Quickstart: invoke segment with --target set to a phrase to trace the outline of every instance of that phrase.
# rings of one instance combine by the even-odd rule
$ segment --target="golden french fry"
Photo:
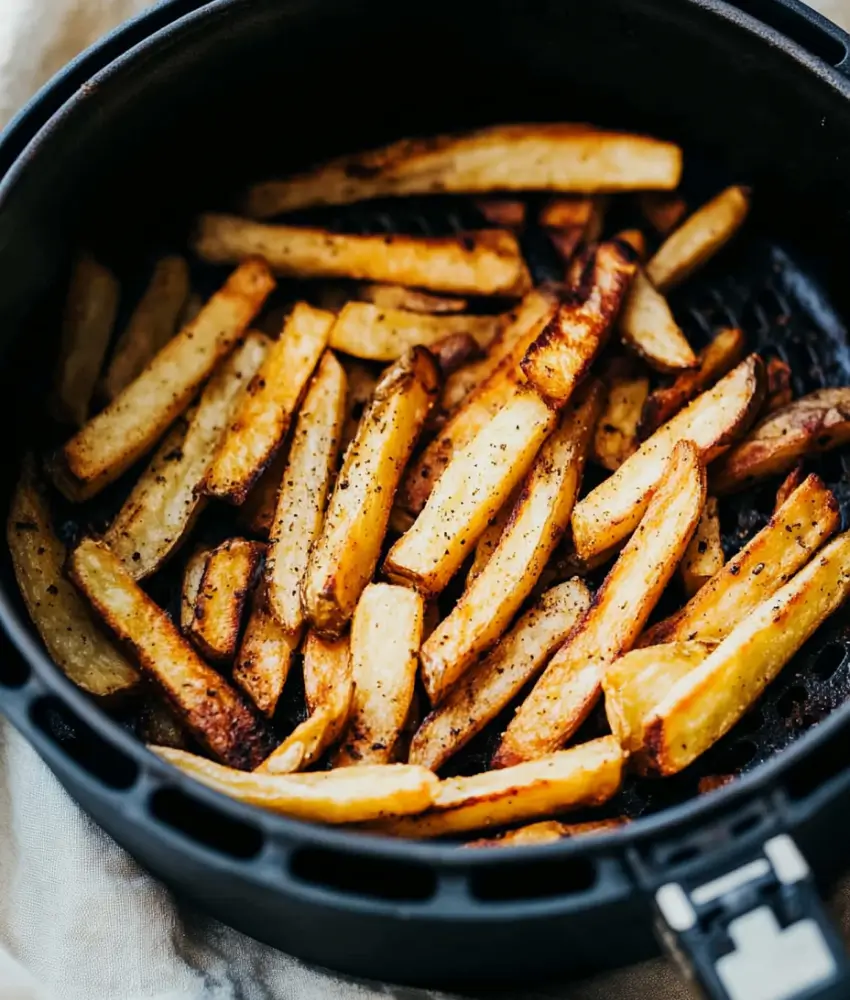
[[[653,285],[642,269],[638,269],[624,303],[618,321],[618,329],[623,342],[654,369],[663,372],[673,372],[691,368],[697,364],[697,358],[674,317],[665,297]]]
[[[609,832],[622,826],[626,821],[620,818],[608,819],[569,824],[554,820],[545,820],[534,823],[488,838],[482,838],[468,842],[463,846],[471,848],[500,847],[510,847],[551,843],[566,839],[599,833]]]
[[[352,678],[352,671],[349,635],[336,639],[325,638],[311,630],[305,638],[303,650],[303,662],[305,697],[309,711],[314,713],[335,699],[338,688],[348,689]]]
[[[188,632],[195,619],[195,606],[209,555],[213,547],[209,545],[197,545],[187,561],[184,571],[181,588],[180,626],[184,634]]]
[[[397,309],[426,314],[458,313],[467,311],[468,303],[464,298],[432,295],[419,290],[399,285],[367,283],[357,286],[356,298],[386,309]]]
[[[649,379],[639,374],[634,364],[624,357],[615,357],[602,376],[607,390],[607,400],[596,426],[591,447],[591,456],[596,463],[611,471],[615,471],[638,447],[637,431],[643,404],[649,392]]]
[[[805,480],[804,464],[800,459],[791,470],[780,485],[777,491],[774,507],[774,513],[778,510],[791,495],[801,484]]]
[[[716,498],[708,497],[700,521],[682,560],[680,571],[686,595],[690,598],[724,567],[725,559],[722,546],[718,506]]]
[[[463,367],[472,359],[480,356],[482,352],[474,337],[467,333],[452,334],[433,344],[429,348],[443,376],[449,375]]]
[[[233,682],[243,690],[262,713],[267,716],[273,715],[289,672],[294,655],[300,645],[302,630],[286,631],[270,611],[265,584],[261,582],[256,588],[253,596],[251,610],[233,670]]]

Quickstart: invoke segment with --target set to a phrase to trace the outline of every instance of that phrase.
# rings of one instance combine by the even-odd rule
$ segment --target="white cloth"
[[[0,723],[0,1000],[370,1000],[384,995],[402,1000],[424,1000],[429,994],[374,984],[357,983],[314,970],[289,957],[257,943],[196,912],[177,906],[167,890],[146,874],[76,807],[27,743],[6,722]],[[146,5],[144,0],[0,0],[0,127],[32,93],[78,51],[107,30]],[[525,1000],[639,1000],[643,998],[683,1000],[690,994],[666,963],[657,961],[581,983],[525,990]],[[850,0],[819,0],[824,12],[850,26]]]

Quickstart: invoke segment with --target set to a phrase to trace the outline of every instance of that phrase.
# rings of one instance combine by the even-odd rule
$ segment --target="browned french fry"
[[[198,545],[191,554],[184,569],[181,592],[180,626],[184,634],[188,632],[195,619],[195,607],[207,562],[212,546],[208,545]]]
[[[334,700],[335,693],[340,687],[347,688],[352,680],[352,672],[349,635],[336,639],[326,639],[311,630],[306,636],[303,649],[305,698],[310,712],[314,713],[323,706]]]
[[[674,448],[663,477],[636,532],[621,553],[580,624],[556,654],[506,730],[494,759],[494,766],[505,767],[544,755],[562,746],[584,720],[598,698],[606,665],[631,648],[676,568],[695,529],[705,501],[705,471],[694,444],[681,440]]]
[[[550,199],[544,206],[539,215],[539,223],[547,232],[549,237],[563,261],[568,262],[572,259],[580,245],[593,243],[601,237],[608,200],[605,196],[570,196]]]
[[[725,559],[722,546],[717,498],[708,497],[700,521],[683,558],[680,570],[685,593],[690,598],[695,594],[717,573],[722,569]]]
[[[432,344],[429,349],[434,357],[443,376],[449,375],[461,368],[474,358],[480,357],[482,351],[473,337],[467,333],[451,334],[443,339]]]
[[[757,355],[751,355],[708,391],[699,396],[685,409],[657,431],[608,478],[575,506],[572,518],[573,539],[578,556],[586,561],[613,548],[630,535],[640,521],[676,443],[683,440],[692,440],[704,461],[709,462],[733,439],[744,431],[760,406],[764,390],[763,364]]]
[[[624,343],[656,370],[663,372],[675,372],[696,366],[697,358],[676,321],[666,299],[653,285],[642,269],[638,269],[622,308],[618,323],[619,333]]]
[[[357,287],[356,297],[379,307],[389,309],[400,309],[418,313],[433,314],[466,312],[469,304],[464,298],[431,295],[420,290],[397,285],[365,283]]]
[[[475,200],[475,206],[489,224],[496,226],[516,230],[524,228],[527,212],[527,206],[525,202],[517,199],[495,198],[481,198]]]
[[[462,846],[470,848],[499,847],[512,847],[532,844],[533,845],[556,842],[560,840],[600,833],[610,832],[622,826],[627,821],[619,818],[608,819],[569,824],[554,820],[545,820],[534,823],[488,838],[482,838],[468,842]]]
[[[266,537],[269,535],[274,518],[280,486],[288,458],[287,448],[281,448],[251,489],[245,501],[239,508],[237,520],[245,531]]]
[[[379,375],[368,365],[352,359],[344,359],[343,365],[347,378],[346,418],[341,434],[340,453],[344,455],[349,445],[354,438],[361,419],[371,400],[379,380]]]
[[[274,286],[274,282],[263,261],[251,260],[243,263],[205,306],[195,320],[185,327],[160,350],[141,374],[67,442],[53,462],[52,474],[57,486],[69,499],[78,500],[92,496],[117,477],[153,447],[165,431],[188,406],[202,383],[208,378],[220,360],[231,351]]]
[[[764,416],[793,402],[793,394],[791,370],[787,363],[778,358],[774,357],[768,360],[766,364],[767,389],[763,412]]]
[[[683,197],[673,192],[642,192],[638,197],[638,203],[644,217],[660,235],[665,236],[674,230],[683,220],[687,212],[687,205]]]
[[[743,223],[749,211],[750,203],[750,192],[748,188],[733,186],[726,189],[695,212],[671,233],[647,265],[647,276],[659,291],[666,291],[681,282],[709,260],[732,238]]]
[[[409,760],[437,770],[510,703],[526,684],[539,674],[552,654],[567,637],[590,604],[590,593],[580,580],[572,579],[547,591],[481,662],[473,666],[448,693],[442,703],[427,716],[412,741]]]
[[[780,485],[777,491],[774,507],[774,513],[778,510],[791,495],[801,484],[805,478],[804,465],[800,459],[791,470]]]
[[[603,375],[603,381],[607,389],[607,400],[597,422],[591,448],[591,458],[604,468],[614,472],[638,447],[637,429],[643,404],[649,392],[649,379],[641,375],[628,358],[615,357]]]
[[[265,224],[233,216],[206,214],[201,217],[192,249],[203,259],[216,264],[236,263],[252,256],[262,256],[276,274],[286,277],[319,278],[349,278],[409,285],[442,292],[477,295],[521,295],[530,289],[531,280],[515,236],[507,230],[482,230],[443,237],[427,237],[341,234],[323,229]]]
[[[139,587],[126,571],[120,561],[102,542],[84,538],[70,556],[70,576],[106,624],[127,647],[131,648],[144,672],[161,688],[189,731],[214,756],[236,768],[250,769],[258,765],[272,749],[269,733],[263,723],[222,676],[202,661],[166,614]]]

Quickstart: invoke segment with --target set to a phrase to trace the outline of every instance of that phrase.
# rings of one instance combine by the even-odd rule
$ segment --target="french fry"
[[[459,333],[449,335],[441,340],[434,343],[429,348],[443,376],[449,375],[461,368],[474,358],[479,357],[482,352],[475,339],[469,333]]]
[[[742,330],[735,328],[727,328],[720,331],[706,348],[699,353],[696,369],[681,374],[667,387],[657,389],[651,393],[644,406],[640,427],[641,439],[645,439],[674,416],[689,402],[740,363],[744,355],[746,344]]]
[[[301,774],[246,773],[222,766],[199,756],[170,748],[151,746],[153,752],[208,787],[239,801],[303,820],[333,824],[373,821],[422,811],[433,801],[439,786],[437,778],[425,769],[409,765],[384,765]]]
[[[209,545],[197,545],[188,560],[184,569],[181,590],[180,627],[184,634],[188,632],[194,621],[195,615],[195,607],[208,558],[213,547]]]
[[[525,389],[515,394],[463,451],[456,453],[431,494],[425,507],[412,526],[392,547],[384,563],[384,572],[391,580],[415,587],[425,596],[434,597],[442,591],[459,568],[486,527],[488,521],[499,509],[530,467],[543,441],[553,428],[556,417],[546,402],[532,390]]]
[[[708,497],[700,521],[682,560],[680,571],[685,592],[689,598],[695,594],[717,573],[722,569],[725,559],[722,546],[717,498]]]
[[[687,213],[687,205],[683,197],[673,192],[642,192],[638,197],[638,203],[643,216],[660,235],[666,236],[674,230],[683,220]]]
[[[288,454],[285,447],[279,450],[249,492],[243,504],[239,507],[237,520],[246,532],[259,535],[268,538],[276,511],[278,494],[288,459]]]
[[[413,738],[409,756],[409,761],[437,770],[506,707],[525,685],[540,673],[551,655],[562,643],[590,605],[590,593],[582,581],[573,579],[549,589],[502,639],[487,656],[471,668],[448,693],[442,703],[428,715]]]
[[[826,618],[842,604],[850,593],[850,532],[835,538],[786,584],[745,618],[696,669],[688,673],[672,687],[643,720],[644,743],[648,767],[664,775],[676,773],[689,764],[728,731],[750,707],[788,661]]]
[[[674,372],[695,367],[697,358],[676,321],[664,295],[655,288],[643,270],[638,268],[620,314],[618,324],[619,333],[624,343],[654,369],[663,372]]]
[[[805,479],[804,464],[800,459],[791,470],[780,485],[777,491],[774,507],[774,512],[778,511],[783,504]]]
[[[119,338],[103,379],[104,396],[111,400],[141,373],[153,357],[175,333],[189,293],[189,275],[187,262],[182,256],[165,256],[156,262],[149,284]]]
[[[315,278],[348,278],[415,286],[434,291],[462,294],[520,296],[531,288],[531,280],[515,236],[507,230],[481,230],[443,237],[417,237],[402,235],[362,235],[342,234],[322,229],[279,225],[275,226],[227,215],[205,214],[200,219],[193,248],[200,258],[214,264],[233,264],[254,256],[263,256],[274,273],[284,277]]]
[[[502,635],[531,591],[567,527],[580,486],[589,442],[601,408],[604,392],[600,383],[595,380],[585,386],[562,414],[559,425],[542,446],[521,488],[505,528],[487,565],[467,588],[452,610],[423,645],[420,655],[422,678],[432,704],[437,704],[468,667]],[[442,537],[441,545],[449,545]]]
[[[615,547],[632,533],[642,517],[676,443],[683,440],[692,440],[704,461],[709,462],[733,439],[743,433],[760,406],[764,390],[764,374],[762,362],[757,355],[751,355],[709,390],[698,397],[684,410],[658,430],[609,477],[576,505],[572,518],[573,539],[578,556],[586,561]]]
[[[48,503],[33,459],[30,454],[25,459],[12,499],[7,520],[7,539],[16,580],[28,612],[52,660],[80,688],[99,698],[114,696],[134,689],[139,683],[139,674],[97,626],[87,606],[65,576],[66,548],[55,533]]]
[[[157,684],[194,738],[215,757],[233,767],[249,770],[259,764],[272,749],[270,735],[263,723],[222,676],[202,661],[165,612],[146,595],[129,575],[118,558],[102,543],[89,538],[83,540],[71,554],[69,564],[71,578],[116,637],[132,650],[144,673]]]
[[[545,820],[534,823],[488,838],[482,838],[468,842],[463,846],[471,848],[500,847],[510,847],[551,843],[566,839],[611,831],[620,827],[626,822],[622,819],[615,818],[569,824],[554,820]]]
[[[315,205],[345,204],[371,198],[436,192],[485,194],[495,191],[547,190],[585,194],[641,189],[674,189],[679,183],[683,155],[679,146],[642,136],[601,130],[584,124],[549,123],[537,124],[499,125],[464,134],[400,141],[383,148],[333,160],[309,172],[285,180],[264,182],[251,188],[244,203],[247,213],[260,219]]]
[[[525,202],[517,199],[495,198],[481,198],[475,200],[475,206],[489,224],[494,226],[516,230],[521,230],[525,224],[527,212],[527,206]]]
[[[83,255],[76,262],[71,278],[64,309],[58,362],[51,401],[52,412],[60,421],[80,427],[87,421],[91,400],[108,346],[115,320],[120,292],[119,284],[112,272],[88,255]]]
[[[499,543],[503,531],[511,516],[516,499],[516,495],[512,494],[490,520],[476,543],[473,559],[466,577],[465,585],[468,589],[486,566]]]
[[[649,629],[641,639],[641,646],[695,639],[709,642],[719,642],[762,601],[768,598],[809,560],[813,554],[840,526],[840,514],[836,498],[816,475],[810,475],[787,499],[773,515],[767,525],[696,594],[683,609]]]
[[[266,354],[270,342],[264,334],[252,330],[214,373],[201,395],[198,405],[176,424],[165,438],[108,529],[104,539],[135,579],[143,579],[156,571],[184,540],[204,506],[204,500],[199,491],[212,462],[215,450],[222,438],[247,386]]]
[[[605,196],[590,197],[586,196],[570,196],[550,199],[542,208],[538,220],[539,224],[545,229],[557,252],[565,263],[571,261],[580,245],[593,243],[601,237],[608,200]]]
[[[287,466],[281,483],[265,569],[269,604],[274,615],[286,630],[295,631],[303,626],[304,616],[301,600],[301,586],[307,566],[311,546],[320,533],[331,479],[335,471],[346,402],[346,379],[344,370],[331,352],[327,350],[320,363],[297,419],[290,448]]]
[[[563,303],[554,318],[527,350],[521,362],[521,369],[527,379],[545,396],[560,404],[566,402],[578,383],[586,374],[608,336],[635,273],[636,265],[633,249],[622,241],[613,240],[599,245],[594,260],[592,284],[587,298],[579,305]]]
[[[494,759],[494,766],[505,767],[557,750],[577,729],[597,701],[606,665],[632,647],[677,566],[696,527],[705,501],[705,471],[694,444],[683,440],[675,446],[660,483],[633,538],[626,545],[597,594],[590,609],[549,664],[507,728]]]
[[[114,480],[153,447],[165,431],[187,408],[201,385],[236,344],[274,286],[274,282],[263,261],[251,260],[241,264],[195,318],[160,350],[143,372],[65,444],[53,461],[52,474],[56,485],[69,499],[78,501],[90,497]]]
[[[676,229],[668,237],[647,265],[647,276],[659,291],[664,292],[680,283],[703,265],[721,249],[735,234],[743,223],[749,211],[750,203],[750,192],[747,187],[733,186],[726,189],[691,215]]]
[[[378,583],[368,585],[363,591],[353,617],[351,636],[351,657],[354,697],[349,725],[334,759],[334,766],[388,763],[404,726],[413,696],[422,631],[424,610],[422,597],[407,588]]]
[[[380,824],[381,831],[395,836],[426,838],[456,834],[538,818],[582,806],[602,804],[613,796],[620,786],[625,758],[616,740],[608,736],[513,767],[472,776],[446,779],[440,783],[433,804],[417,816]]]
[[[311,376],[326,347],[334,315],[300,302],[291,313],[278,340],[271,345],[238,406],[234,418],[217,451],[203,485],[204,492],[236,505],[243,503],[252,487],[273,458],[284,438]]]
[[[781,359],[774,357],[768,360],[766,364],[767,390],[763,410],[764,416],[790,404],[793,400],[792,374],[789,365]]]
[[[356,298],[384,309],[397,309],[426,314],[437,314],[467,312],[468,303],[464,298],[432,295],[419,290],[398,285],[371,283],[363,283],[356,289]]]
[[[231,662],[236,654],[246,599],[266,547],[259,543],[237,538],[230,539],[213,549],[208,555],[195,602],[193,619],[187,634],[206,660],[219,664]]]
[[[628,358],[615,357],[603,375],[603,381],[607,389],[607,400],[597,422],[591,447],[591,456],[595,462],[610,471],[615,471],[638,447],[637,431],[643,404],[649,392],[649,379],[641,375]]]
[[[712,470],[712,488],[721,495],[739,491],[767,477],[785,475],[801,457],[833,449],[850,441],[850,388],[828,388],[813,392],[772,413],[754,427],[747,436],[729,451]]]
[[[351,616],[365,586],[371,580],[379,555],[399,479],[435,399],[438,389],[438,375],[431,355],[424,348],[414,348],[385,372],[377,387],[370,405],[347,452],[326,512],[321,534],[312,548],[302,589],[302,603],[308,619],[317,630],[328,635],[339,634]]]
[[[352,672],[349,635],[336,639],[327,639],[310,630],[305,639],[303,649],[303,662],[305,697],[309,711],[314,714],[322,707],[333,701],[339,688],[348,688],[352,679]]]

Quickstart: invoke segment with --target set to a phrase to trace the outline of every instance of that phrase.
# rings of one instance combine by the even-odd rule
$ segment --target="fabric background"
[[[75,806],[26,742],[4,722],[0,724],[0,1000],[369,1000],[382,996],[418,1000],[438,995],[377,984],[358,983],[308,968],[296,960],[261,945],[193,911],[177,907],[167,890],[147,875]],[[76,53],[118,23],[146,6],[145,0],[0,0],[0,127],[34,91]],[[524,991],[522,1000],[657,1000],[681,1000],[690,995],[666,963],[659,960],[591,980]],[[850,29],[850,0],[821,0],[813,5]],[[837,898],[842,926],[848,930],[848,888],[842,888]]]

